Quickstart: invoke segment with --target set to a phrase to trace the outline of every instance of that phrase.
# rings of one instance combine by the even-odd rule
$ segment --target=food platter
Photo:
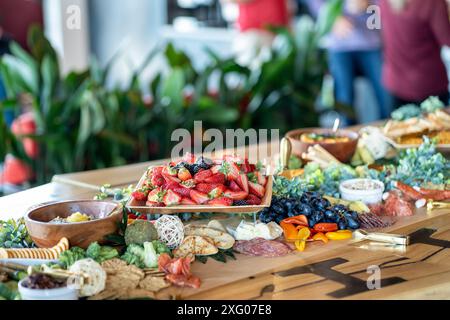
[[[271,201],[273,177],[268,175],[267,179],[266,192],[260,205],[234,206],[225,206],[189,205],[166,207],[151,207],[139,204],[141,203],[133,198],[130,198],[126,205],[127,208],[141,213],[152,214],[173,214],[187,212],[200,212],[223,213],[255,213],[260,211],[265,208],[270,206]],[[137,190],[142,187],[146,178],[145,173],[141,178],[136,187]]]
[[[400,150],[404,150],[413,148],[417,148],[421,145],[419,144],[403,144],[395,142],[394,140],[389,137],[385,135],[385,140],[396,149]],[[445,152],[445,153],[450,152],[450,144],[436,144],[436,148],[438,151]]]
[[[0,281],[0,288],[5,278],[18,282],[19,293],[29,291],[46,300],[49,292],[58,293],[58,289],[73,289],[63,279],[74,276],[95,280],[91,286],[83,285],[72,294],[75,299],[106,300],[143,298],[206,297],[209,289],[217,293],[210,298],[222,298],[230,286],[259,276],[261,272],[268,273],[268,279],[273,282],[274,268],[290,268],[314,256],[318,262],[326,255],[332,255],[337,248],[356,246],[362,250],[387,249],[404,254],[411,243],[409,233],[397,232],[401,227],[435,215],[437,211],[450,209],[449,160],[438,151],[434,141],[426,138],[420,147],[409,152],[397,152],[383,139],[380,128],[364,128],[355,133],[356,149],[350,162],[338,160],[315,141],[302,154],[303,160],[292,162],[288,140],[284,138],[278,156],[273,153],[269,171],[262,163],[250,164],[248,159],[228,154],[215,158],[185,154],[182,158],[147,167],[135,186],[116,190],[113,201],[106,201],[97,194],[94,200],[76,200],[77,206],[67,206],[67,200],[33,208],[25,218],[17,221],[0,221],[0,259]],[[97,223],[111,222],[111,230],[102,231]],[[41,230],[32,227],[29,218],[36,218]],[[389,151],[396,152],[395,159],[389,159]],[[16,298],[15,294],[7,294],[8,299]],[[259,297],[245,294],[246,298]]]

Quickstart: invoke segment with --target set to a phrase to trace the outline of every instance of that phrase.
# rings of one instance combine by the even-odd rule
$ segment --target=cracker
[[[170,283],[167,282],[164,278],[165,277],[146,276],[146,278],[140,281],[139,286],[139,288],[143,289],[148,291],[157,292],[162,289],[170,286]]]

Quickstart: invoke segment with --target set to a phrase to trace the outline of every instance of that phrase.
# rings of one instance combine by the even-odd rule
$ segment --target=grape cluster
[[[356,229],[360,226],[357,212],[349,210],[349,208],[343,205],[331,205],[329,201],[316,192],[304,192],[300,198],[291,198],[273,197],[271,206],[261,211],[259,217],[260,221],[264,223],[268,223],[272,221],[279,223],[285,218],[300,215],[305,215],[308,219],[309,227],[313,227],[315,224],[323,222],[330,223],[336,223],[340,229]]]

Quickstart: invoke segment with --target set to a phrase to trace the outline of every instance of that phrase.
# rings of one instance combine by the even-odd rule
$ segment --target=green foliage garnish
[[[119,256],[118,252],[115,248],[108,246],[101,246],[96,242],[92,242],[86,250],[79,247],[73,247],[69,250],[64,251],[60,256],[59,261],[62,266],[67,269],[69,267],[77,261],[82,259],[89,258],[94,260],[99,263],[112,259]]]
[[[86,254],[84,250],[82,248],[78,247],[72,247],[72,248],[61,253],[59,260],[60,264],[66,269],[70,267],[72,265],[77,261],[86,258]]]
[[[6,221],[0,221],[0,247],[7,248],[29,248],[34,246],[31,238],[29,235],[23,218],[18,220],[10,219]]]
[[[420,108],[416,105],[414,104],[407,104],[397,109],[391,113],[391,118],[394,120],[400,121],[407,120],[407,119],[420,116],[422,112]]]
[[[132,244],[128,245],[127,250],[120,258],[125,261],[129,264],[132,264],[140,268],[153,268],[157,267],[158,263],[157,263],[159,255],[163,253],[171,253],[167,246],[163,243],[158,240],[155,240],[151,242],[146,242],[142,245],[136,244]]]
[[[432,113],[436,111],[445,107],[444,103],[437,97],[436,96],[432,96],[430,97],[421,103],[420,108],[421,108],[423,112]]]

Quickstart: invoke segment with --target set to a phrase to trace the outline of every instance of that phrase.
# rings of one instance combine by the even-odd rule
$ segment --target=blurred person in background
[[[0,59],[4,54],[9,53],[9,50],[10,38],[3,29],[1,25],[0,28]],[[6,98],[6,94],[4,85],[3,80],[1,74],[0,75],[0,101],[4,100]],[[11,125],[13,119],[13,115],[12,111],[6,111],[5,109],[4,114],[7,125]]]
[[[258,68],[262,62],[270,58],[270,48],[275,35],[268,29],[271,27],[284,27],[289,28],[294,9],[293,3],[289,0],[222,0],[223,5],[232,4],[236,5],[238,9],[237,26],[240,33],[233,43],[233,51],[239,64],[247,66],[251,68]]]
[[[383,67],[383,80],[386,87],[392,96],[392,103],[394,108],[410,103],[418,104],[430,96],[437,96],[447,105],[449,101],[449,81],[445,66],[441,56],[441,50],[444,45],[450,46],[450,21],[447,0],[380,0],[382,29],[385,51],[385,63]]]
[[[367,13],[367,9],[369,5],[378,3],[378,1],[372,0],[344,0],[343,5],[343,12],[336,20],[330,33],[326,37],[324,41],[324,47],[327,49],[330,72],[334,80],[335,94],[336,101],[341,104],[352,106],[354,105],[354,81],[357,76],[362,76],[368,79],[374,91],[378,106],[378,118],[387,118],[390,113],[388,100],[388,96],[382,84],[382,48],[380,31],[375,29],[372,30],[367,27],[367,20],[371,14]],[[320,10],[327,0],[309,0],[307,3],[313,16],[317,17]]]

